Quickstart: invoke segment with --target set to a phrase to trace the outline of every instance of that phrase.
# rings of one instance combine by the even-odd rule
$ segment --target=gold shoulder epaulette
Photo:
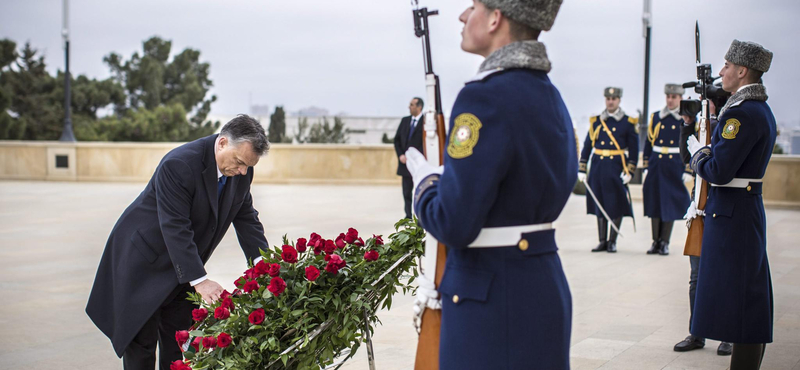
[[[597,116],[593,116],[591,117],[590,118],[590,124],[594,124],[597,120],[598,118]]]
[[[638,122],[638,118],[630,117],[629,115],[628,119],[629,123],[633,124],[637,124]]]

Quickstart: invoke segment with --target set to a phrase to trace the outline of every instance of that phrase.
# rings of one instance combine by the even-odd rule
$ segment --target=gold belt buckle
[[[667,147],[662,147],[661,150],[661,154],[669,154],[669,148]]]
[[[602,149],[604,150],[601,150],[601,156],[610,156],[610,150],[606,149]]]

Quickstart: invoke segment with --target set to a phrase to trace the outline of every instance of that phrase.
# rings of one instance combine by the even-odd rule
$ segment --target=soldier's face
[[[722,86],[723,90],[727,92],[734,93],[739,87],[743,85],[742,82],[744,75],[743,67],[730,62],[726,61],[724,65],[719,74],[722,78]]]
[[[485,56],[486,57],[491,46],[491,40],[489,36],[492,21],[491,12],[479,1],[473,0],[473,4],[469,7],[460,15],[459,19],[464,25],[462,32],[462,36],[461,49],[467,52]]]
[[[227,137],[221,136],[217,144],[215,152],[215,158],[219,169],[225,176],[229,176],[243,175],[247,173],[248,167],[252,167],[256,165],[260,158],[253,150],[252,144],[246,141],[236,144],[229,141]]]
[[[606,107],[608,112],[614,112],[619,108],[620,102],[620,98],[618,97],[606,97],[605,99]]]
[[[666,97],[666,102],[668,109],[673,110],[677,108],[680,104],[682,97],[681,95],[673,94],[667,94]]]

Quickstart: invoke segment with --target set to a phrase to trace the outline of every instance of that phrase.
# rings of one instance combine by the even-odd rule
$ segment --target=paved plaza
[[[141,183],[80,183],[0,181],[0,295],[5,300],[0,306],[0,369],[122,369],[121,361],[115,355],[109,342],[85,315],[84,308],[106,239],[118,216],[145,186]],[[625,219],[617,254],[588,252],[596,243],[596,221],[585,213],[585,197],[573,196],[556,224],[561,257],[570,284],[574,306],[571,354],[572,369],[727,369],[731,357],[716,356],[717,341],[708,341],[704,349],[685,353],[673,352],[673,345],[688,335],[689,304],[688,299],[689,260],[681,252],[687,229],[676,223],[670,256],[645,255],[650,243],[649,220],[643,217],[641,203],[635,203],[639,231],[635,233],[630,219]],[[292,238],[305,237],[314,231],[329,239],[353,226],[363,234],[389,234],[402,213],[403,204],[400,186],[253,185],[254,200],[271,243],[278,244],[283,233]],[[768,345],[762,369],[800,370],[800,210],[769,208],[767,212],[768,249],[775,295],[774,343]],[[411,320],[412,296],[397,296],[391,310],[379,313],[383,323],[373,335],[377,370],[412,369],[417,339]],[[245,269],[245,262],[232,228],[207,265],[209,277],[231,290],[234,279]],[[363,349],[343,369],[368,369]]]

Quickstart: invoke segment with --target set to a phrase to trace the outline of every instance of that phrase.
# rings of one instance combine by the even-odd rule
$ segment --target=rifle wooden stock
[[[415,370],[438,370],[439,366],[439,350],[442,310],[433,310],[426,307],[423,311],[415,362]],[[437,248],[437,256],[434,282],[437,288],[439,287],[444,273],[446,258],[446,247],[443,243],[438,243]],[[443,113],[436,113],[436,127],[437,137],[439,144],[439,163],[443,165],[446,133]],[[428,148],[425,144],[427,135],[423,135],[423,148]]]
[[[704,229],[704,217],[697,216],[692,220],[688,232],[684,250],[684,255],[691,256],[695,256],[699,257],[701,254]],[[707,201],[708,183],[703,179],[699,175],[695,174],[700,181],[695,182],[700,185],[694,188],[694,199],[697,205],[697,210],[705,210]],[[710,120],[704,119],[702,123],[705,127],[705,136],[704,145],[710,145]]]

